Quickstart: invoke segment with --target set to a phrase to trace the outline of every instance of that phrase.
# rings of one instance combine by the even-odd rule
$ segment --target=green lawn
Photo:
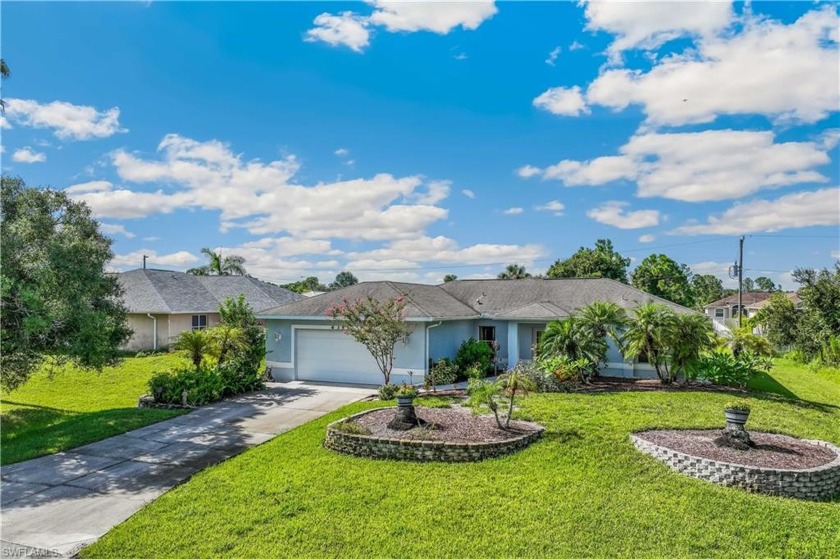
[[[582,557],[831,557],[840,549],[840,502],[816,503],[751,494],[682,476],[635,450],[627,438],[630,432],[651,427],[708,428],[722,426],[722,405],[731,398],[724,393],[681,393],[536,394],[522,401],[521,415],[548,426],[543,439],[518,454],[473,464],[425,464],[376,461],[338,455],[322,448],[325,426],[334,419],[381,404],[357,403],[305,425],[200,474],[149,505],[84,552],[85,558],[136,557]],[[811,401],[787,401],[775,395],[755,394],[750,427],[840,443],[840,378],[796,369],[791,363],[782,362],[761,384]]]
[[[180,414],[180,411],[144,409],[137,409],[138,398],[147,392],[147,380],[155,373],[185,361],[180,356],[168,354],[139,358],[126,358],[118,366],[106,368],[100,373],[80,370],[72,366],[58,368],[51,377],[43,370],[37,373],[22,387],[12,392],[0,395],[0,416],[2,420],[0,463],[8,464],[69,449],[115,435]]]

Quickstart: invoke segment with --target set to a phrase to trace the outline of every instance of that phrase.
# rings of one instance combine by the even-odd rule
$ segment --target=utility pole
[[[143,255],[142,257],[143,261],[143,268],[145,271],[146,267],[146,261],[148,257],[147,255]]]
[[[743,308],[742,301],[743,303],[743,258],[744,236],[742,236],[739,241],[739,253],[738,276],[738,324],[739,330],[742,326]]]

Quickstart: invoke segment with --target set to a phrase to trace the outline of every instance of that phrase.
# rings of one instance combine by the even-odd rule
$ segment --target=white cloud
[[[779,22],[753,18],[747,20],[743,31],[700,39],[696,48],[679,55],[667,56],[647,72],[622,68],[606,70],[589,86],[586,99],[589,105],[598,104],[620,111],[631,105],[641,105],[651,125],[679,125],[710,122],[722,114],[763,114],[780,121],[815,122],[824,118],[840,106],[840,58],[837,47],[839,19],[832,5],[822,9],[810,12],[788,25]],[[711,3],[659,3],[641,4],[633,3],[625,6],[634,11],[644,7],[691,12],[688,6],[709,7]],[[611,3],[597,5],[603,7],[617,6]]]
[[[345,157],[349,155],[349,149],[345,148],[342,147],[335,150],[334,154],[339,157]]]
[[[621,51],[633,48],[652,49],[667,41],[686,34],[706,36],[726,27],[732,19],[731,2],[677,2],[587,2],[585,12],[588,30],[607,31],[617,37],[607,50],[613,58],[620,56]]]
[[[534,166],[526,165],[521,167],[516,170],[517,175],[522,178],[530,178],[541,174],[542,170]]]
[[[70,186],[63,190],[68,194],[76,194],[111,190],[112,186],[112,182],[101,180],[91,181]]]
[[[449,211],[434,204],[443,199],[449,190],[449,183],[442,181],[426,181],[416,176],[397,178],[387,174],[379,174],[367,179],[348,180],[305,186],[292,183],[292,179],[300,166],[293,156],[265,163],[258,160],[244,161],[222,142],[214,141],[200,142],[173,134],[165,137],[159,146],[160,159],[146,159],[119,149],[111,156],[117,173],[125,183],[154,184],[158,190],[151,191],[123,188],[80,193],[77,197],[87,202],[99,217],[133,218],[182,209],[198,208],[221,211],[221,228],[243,227],[253,234],[264,235],[285,232],[293,236],[319,239],[336,237],[368,240],[397,239],[415,236],[431,224],[447,217]]]
[[[484,21],[498,12],[492,0],[475,0],[467,2],[453,2],[438,0],[422,2],[396,2],[385,0],[368,0],[375,10],[367,17],[348,10],[339,14],[321,13],[313,22],[315,27],[307,31],[305,38],[307,42],[322,41],[334,46],[343,45],[361,53],[370,43],[370,28],[375,26],[380,27],[389,32],[407,32],[428,31],[443,35],[458,27],[468,30],[474,30]]]
[[[148,236],[150,237],[145,237],[144,236],[143,241],[150,242],[154,242],[162,240],[162,238],[157,236]]]
[[[568,50],[570,51],[574,51],[581,50],[586,48],[586,46],[576,40],[569,45]]]
[[[737,281],[729,276],[729,270],[733,263],[731,262],[704,261],[688,265],[694,275],[712,275],[722,280],[724,287],[737,287]]]
[[[428,31],[440,34],[446,34],[456,27],[461,27],[466,30],[476,30],[485,20],[498,13],[493,0],[476,0],[464,2],[453,2],[446,0],[436,0],[420,2],[397,2],[386,0],[372,0],[375,10],[369,19],[372,24],[382,26],[390,32],[405,32]]]
[[[369,45],[370,33],[368,29],[368,19],[348,11],[335,15],[323,12],[314,19],[315,27],[308,30],[304,40],[308,42],[322,41],[332,46],[344,45],[356,52],[361,52]]]
[[[572,116],[578,116],[582,114],[588,114],[590,111],[582,94],[580,86],[574,86],[570,88],[560,87],[550,88],[541,94],[533,100],[533,105],[538,108],[542,109],[557,115]]]
[[[4,116],[0,115],[0,129],[11,129],[12,127],[8,120]]]
[[[120,234],[128,238],[134,238],[136,234],[134,234],[129,231],[127,231],[123,225],[115,224],[104,223],[100,223],[100,230],[104,233],[108,235],[113,235]]]
[[[414,239],[398,240],[391,242],[385,247],[363,252],[352,252],[346,255],[354,261],[351,268],[373,268],[377,266],[383,269],[415,267],[417,262],[470,265],[493,264],[514,260],[528,264],[546,255],[546,248],[536,244],[523,245],[501,244],[479,244],[462,247],[453,239],[442,236],[433,237],[424,236]]]
[[[616,227],[622,229],[635,229],[655,226],[659,224],[660,214],[658,210],[648,210],[626,211],[625,209],[630,203],[617,201],[608,201],[598,207],[592,209],[587,212],[587,216],[598,222]]]
[[[164,266],[170,266],[176,268],[184,268],[194,264],[200,260],[199,257],[186,251],[180,251],[168,254],[159,255],[156,251],[146,248],[125,254],[117,255],[110,261],[110,267],[119,270],[132,269],[142,267],[143,259],[143,255],[148,256],[147,263],[147,267]]]
[[[565,205],[559,201],[554,200],[542,205],[534,207],[538,211],[548,211],[553,212],[555,216],[562,216],[565,208]]]
[[[524,209],[520,207],[512,207],[503,211],[503,214],[508,215],[518,215],[523,213]]]
[[[834,259],[840,259],[840,250],[835,250],[837,251],[831,251],[831,257]]]
[[[40,152],[36,152],[28,146],[17,150],[12,155],[12,160],[15,162],[29,164],[43,162],[47,161],[46,154]]]
[[[672,233],[688,235],[713,234],[736,235],[757,232],[773,232],[785,229],[815,226],[840,226],[840,188],[826,188],[821,190],[800,192],[789,194],[773,200],[756,200],[734,205],[719,216],[710,216],[705,224],[688,224],[676,229]]]
[[[461,193],[468,198],[473,199],[475,199],[476,195],[475,194],[472,190],[466,189],[462,189]]]
[[[564,160],[541,171],[544,178],[561,180],[567,186],[600,185],[622,179],[635,181],[638,185],[638,197],[660,197],[693,202],[739,198],[766,189],[806,183],[824,183],[828,179],[815,169],[831,162],[823,146],[816,142],[795,142],[775,143],[773,133],[729,130],[711,130],[700,132],[660,134],[650,133],[633,136],[620,150],[621,155],[596,158],[588,161]]]
[[[454,59],[460,61],[466,60],[470,57],[466,54],[467,53],[462,52],[455,54],[453,57]]]
[[[52,128],[56,137],[62,139],[85,140],[108,137],[120,132],[127,132],[119,123],[120,110],[116,107],[100,112],[95,107],[75,105],[67,102],[59,101],[43,104],[33,100],[21,99],[7,99],[6,117],[18,124],[36,128]]]
[[[556,46],[549,54],[547,60],[546,58],[545,63],[551,66],[555,66],[556,61],[562,50],[561,46]]]
[[[652,234],[644,234],[639,237],[638,241],[642,243],[649,243],[655,241],[656,237]]]

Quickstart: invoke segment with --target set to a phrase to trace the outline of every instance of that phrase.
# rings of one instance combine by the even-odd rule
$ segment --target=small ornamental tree
[[[389,384],[391,371],[393,367],[395,346],[399,342],[406,344],[414,326],[406,322],[405,299],[402,295],[393,299],[379,301],[370,297],[350,302],[346,300],[338,306],[328,308],[326,315],[338,321],[338,327],[366,347],[373,357],[384,377],[384,384]]]

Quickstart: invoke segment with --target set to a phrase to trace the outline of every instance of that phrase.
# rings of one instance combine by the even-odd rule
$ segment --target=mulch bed
[[[511,421],[511,431],[499,429],[492,415],[473,415],[470,410],[457,407],[449,408],[429,408],[415,406],[417,416],[429,424],[425,427],[419,427],[406,431],[391,430],[386,425],[395,416],[396,408],[384,408],[364,415],[354,420],[354,422],[370,430],[372,436],[391,439],[424,440],[464,443],[500,442],[518,438],[521,434],[541,429],[536,424],[520,421]]]
[[[597,393],[630,391],[653,392],[672,392],[713,391],[737,394],[746,394],[746,390],[736,388],[697,382],[677,382],[670,384],[663,384],[657,379],[639,379],[597,377],[589,384],[578,383],[570,387],[570,392],[579,393]]]
[[[756,444],[755,448],[745,451],[719,445],[715,441],[721,434],[722,430],[655,430],[636,433],[639,438],[663,447],[697,457],[746,466],[781,469],[809,469],[826,464],[837,458],[837,454],[829,448],[819,446],[785,435],[749,431],[750,436]]]

